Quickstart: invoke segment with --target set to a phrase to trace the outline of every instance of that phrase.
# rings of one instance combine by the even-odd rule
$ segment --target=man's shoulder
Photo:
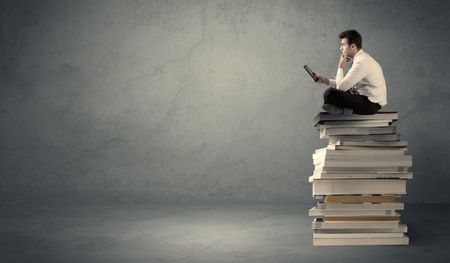
[[[373,57],[368,53],[363,50],[361,50],[361,52],[357,58],[358,60],[362,60],[373,59]]]
[[[360,56],[359,55],[357,61],[362,63],[364,64],[368,63],[372,63],[379,64],[370,54],[366,52],[362,52]]]

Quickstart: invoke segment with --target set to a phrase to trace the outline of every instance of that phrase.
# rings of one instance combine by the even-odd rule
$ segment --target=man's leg
[[[356,94],[352,94],[330,87],[324,92],[323,96],[325,104],[332,104],[342,108],[347,108],[352,109],[354,113],[359,114],[373,114],[377,112],[381,107],[377,104],[372,102],[365,96],[360,95]]]

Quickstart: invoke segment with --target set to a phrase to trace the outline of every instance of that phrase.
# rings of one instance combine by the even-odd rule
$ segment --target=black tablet
[[[304,67],[305,69],[314,80],[314,81],[318,81],[318,79],[315,75],[313,71],[306,65],[304,65]]]

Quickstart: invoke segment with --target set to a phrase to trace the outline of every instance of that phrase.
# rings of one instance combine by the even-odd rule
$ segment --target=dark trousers
[[[324,103],[328,104],[332,104],[342,108],[349,108],[353,110],[353,113],[367,115],[375,113],[382,108],[378,103],[374,103],[369,100],[367,96],[356,94],[352,94],[348,91],[342,91],[332,87],[326,89],[323,95]]]

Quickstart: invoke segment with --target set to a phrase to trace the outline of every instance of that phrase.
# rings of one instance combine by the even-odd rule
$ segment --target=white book
[[[372,156],[367,155],[359,156],[352,156],[348,155],[346,156],[313,156],[313,164],[316,165],[323,164],[328,167],[333,167],[332,163],[333,164],[348,163],[347,167],[357,166],[357,167],[362,165],[351,164],[355,162],[362,163],[369,163],[378,164],[375,166],[412,166],[412,157],[408,155],[390,155],[380,156],[382,155]],[[386,163],[386,165],[381,165],[378,163]],[[366,166],[370,167],[370,165],[363,165],[363,167]],[[341,168],[342,165],[336,166]],[[411,163],[409,165],[406,163]],[[404,165],[401,164],[405,163]]]
[[[379,142],[377,141],[384,142],[388,142],[399,141],[400,139],[400,135],[398,134],[386,134],[382,135],[330,135],[328,139],[329,143],[332,144],[337,144],[335,143],[341,140],[344,141],[360,141],[358,142],[370,141]]]
[[[408,170],[409,166],[401,167],[350,167],[352,168],[346,167],[326,167],[318,165],[314,167],[314,174],[325,173],[346,173],[350,174],[363,173],[384,173],[393,172],[391,173],[400,172],[404,172],[404,173],[408,172]]]
[[[370,156],[366,155],[360,156],[334,156],[314,155],[313,153],[313,164],[326,167],[372,167],[385,166],[389,167],[396,166],[412,166],[412,156],[406,155],[396,155],[374,156]]]
[[[392,148],[386,149],[370,148],[369,150],[356,148],[351,150],[347,150],[331,149],[328,147],[323,147],[325,148],[316,149],[314,153],[317,156],[362,156],[367,155],[371,156],[398,155],[403,155],[407,154],[407,149],[405,148]]]
[[[309,178],[310,182],[311,182],[316,179],[412,179],[413,176],[411,171],[406,173],[319,173],[315,173]]]
[[[374,229],[389,228],[398,228],[400,220],[386,221],[324,221],[320,218],[315,218],[312,223],[312,229],[369,229],[376,228]]]
[[[404,203],[399,202],[391,203],[343,203],[333,204],[335,203],[330,204],[319,201],[317,204],[317,209],[330,210],[403,210],[404,208]]]
[[[320,167],[349,167],[347,168],[360,167],[362,168],[367,167],[406,167],[404,166],[412,167],[412,159],[408,156],[404,156],[406,157],[402,159],[380,160],[376,159],[372,160],[360,160],[356,159],[352,160],[331,160],[327,159],[323,160],[318,159],[313,161],[313,165]]]
[[[343,121],[325,122],[314,125],[319,129],[330,128],[357,127],[387,127],[391,126],[389,121],[379,120],[375,120],[373,121]]]
[[[308,215],[311,216],[373,216],[392,216],[397,215],[396,210],[360,210],[362,209],[354,210],[339,210],[325,209],[321,209],[314,207],[310,209],[309,208]]]
[[[316,123],[326,121],[348,121],[367,120],[365,121],[374,120],[380,120],[393,121],[398,119],[398,112],[378,112],[374,114],[367,115],[351,114],[330,114],[326,112],[319,112],[314,119],[314,123]]]
[[[408,142],[406,141],[385,142],[365,141],[359,142],[355,141],[352,141],[340,140],[335,143],[329,145],[335,145],[342,146],[346,145],[347,146],[354,146],[373,147],[407,147]]]
[[[336,150],[357,150],[361,151],[366,150],[364,151],[381,150],[387,150],[398,149],[402,149],[406,150],[406,146],[378,146],[359,146],[341,145],[330,144],[326,147],[329,149]]]
[[[313,155],[313,164],[315,165],[319,164],[323,162],[327,163],[331,163],[336,162],[336,163],[343,162],[349,162],[347,163],[356,162],[366,162],[377,163],[382,162],[386,163],[405,162],[412,162],[412,157],[409,155],[383,155],[385,156],[377,155],[373,156],[365,155],[358,156],[344,155],[340,156],[332,155],[334,156],[320,155]],[[409,166],[407,165],[393,165],[396,166]],[[380,165],[383,166],[393,166],[391,165]]]
[[[411,155],[407,155],[402,152],[400,153],[402,154],[389,154],[389,152],[385,154],[380,154],[372,155],[366,154],[362,155],[354,154],[350,154],[354,151],[347,151],[350,153],[341,155],[333,154],[327,154],[327,152],[313,153],[312,157],[314,161],[315,160],[326,160],[324,159],[331,160],[369,160],[367,161],[374,160],[389,160],[393,159],[400,160],[412,159]]]
[[[333,238],[335,239],[327,238],[313,238],[313,246],[325,246],[348,245],[409,245],[409,240],[408,236],[404,235],[403,237],[389,238]]]
[[[314,231],[313,234],[313,238],[331,238],[335,239],[339,238],[399,238],[403,237],[404,233],[403,232],[399,232],[375,233],[322,233]]]
[[[406,180],[398,179],[355,179],[337,180],[319,179],[312,182],[313,186],[312,188],[313,196],[318,195],[328,195],[351,194],[406,194]]]
[[[387,160],[395,158],[402,160],[406,157],[403,156],[410,156],[412,155],[407,155],[405,151],[398,151],[393,152],[389,151],[384,151],[385,154],[380,153],[383,151],[373,150],[377,154],[370,153],[370,151],[361,151],[365,154],[358,154],[359,151],[332,150],[328,151],[323,151],[316,153],[315,151],[312,155],[313,160],[318,159],[324,159],[326,158],[330,160],[371,160],[375,159],[382,160]]]
[[[388,127],[355,127],[333,128],[325,128],[320,130],[320,139],[326,139],[333,135],[361,135],[382,134],[395,134],[396,132],[396,126],[390,126]]]
[[[411,155],[404,154],[406,153],[404,152],[400,152],[400,154],[390,154],[389,152],[384,154],[377,154],[373,155],[367,154],[359,155],[351,152],[354,152],[352,151],[347,151],[350,153],[344,154],[329,154],[325,151],[326,152],[314,153],[312,154],[312,158],[314,161],[325,160],[356,160],[361,161],[368,160],[366,161],[375,160],[389,160],[393,159],[400,160],[412,159]]]
[[[388,228],[359,228],[339,229],[313,229],[314,232],[319,233],[326,233],[331,234],[336,233],[334,234],[343,233],[406,233],[408,229],[406,224],[401,223],[397,225],[399,226],[398,227]]]

